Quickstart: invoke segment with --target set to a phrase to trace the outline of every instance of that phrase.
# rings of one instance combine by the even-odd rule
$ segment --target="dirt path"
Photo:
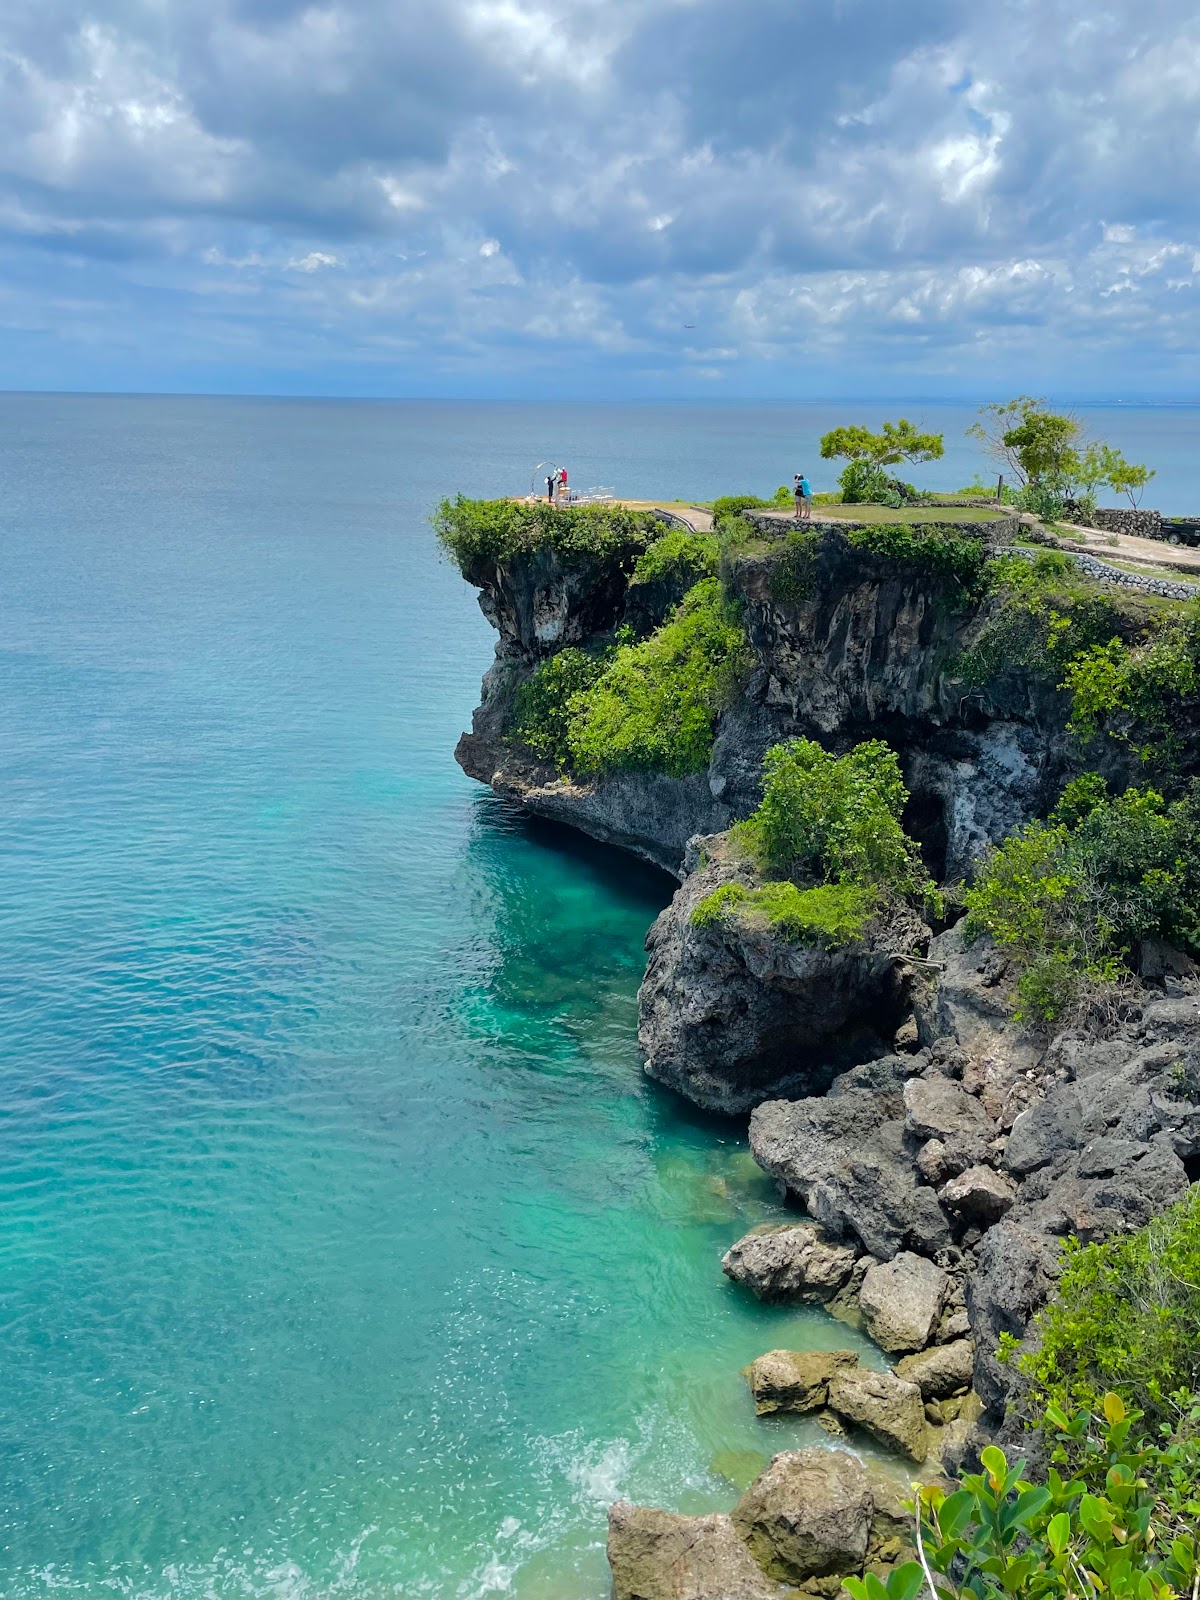
[[[1083,549],[1099,558],[1172,569],[1193,573],[1200,572],[1200,549],[1161,541],[1119,534],[1115,535],[1077,525],[1059,523],[1057,528],[1065,529],[1069,537],[1068,546]]]

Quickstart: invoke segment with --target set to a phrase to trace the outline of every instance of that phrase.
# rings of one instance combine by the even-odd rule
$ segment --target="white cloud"
[[[314,273],[323,269],[341,265],[339,258],[332,254],[314,250],[301,257],[290,259],[287,264],[288,268],[307,273]]]

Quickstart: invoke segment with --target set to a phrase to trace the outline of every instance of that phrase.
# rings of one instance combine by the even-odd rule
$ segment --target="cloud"
[[[701,382],[706,390],[781,392],[931,380],[990,388],[1012,383],[1189,389],[1199,335],[1200,194],[1186,179],[1200,157],[1200,23],[1185,0],[998,0],[986,9],[962,0],[631,0],[445,0],[435,9],[374,0],[14,0],[0,21],[0,324],[45,328],[39,366],[69,385],[79,349],[112,350],[109,373],[162,370],[208,382],[248,361],[298,387],[384,381],[390,363],[397,389],[545,390],[556,381],[614,392]],[[23,370],[9,361],[0,379],[20,385]]]

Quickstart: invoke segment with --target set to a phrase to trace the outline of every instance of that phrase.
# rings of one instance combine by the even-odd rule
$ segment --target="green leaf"
[[[1008,1466],[1006,1456],[1000,1448],[994,1445],[989,1445],[981,1453],[980,1461],[991,1477],[993,1485],[997,1487],[1003,1484],[1007,1474]]]
[[[1103,1399],[1103,1409],[1105,1417],[1109,1423],[1117,1423],[1125,1419],[1126,1413],[1125,1405],[1119,1395],[1111,1391],[1106,1393]]]
[[[895,1568],[887,1577],[886,1590],[889,1600],[915,1600],[921,1589],[924,1581],[923,1569],[917,1561],[909,1561]]]
[[[1047,1528],[1047,1540],[1051,1549],[1056,1556],[1062,1555],[1066,1549],[1071,1534],[1071,1520],[1069,1514],[1064,1511],[1056,1514],[1051,1520]]]
[[[942,1537],[946,1539],[958,1538],[977,1514],[975,1497],[968,1489],[962,1489],[948,1496],[937,1510],[937,1526]]]

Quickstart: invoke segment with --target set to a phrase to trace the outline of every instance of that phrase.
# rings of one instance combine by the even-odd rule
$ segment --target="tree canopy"
[[[943,434],[921,433],[908,419],[901,418],[898,422],[885,421],[877,434],[862,425],[847,425],[832,430],[823,436],[820,442],[820,454],[823,459],[843,458],[852,461],[865,461],[876,467],[885,467],[905,461],[915,464],[941,458],[944,453]]]

